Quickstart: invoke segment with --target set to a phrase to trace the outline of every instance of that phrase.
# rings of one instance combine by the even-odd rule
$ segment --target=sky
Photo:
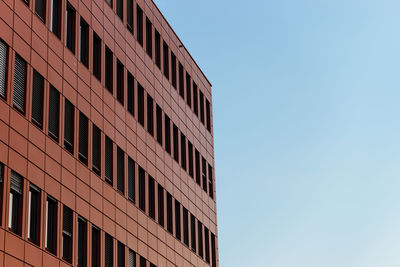
[[[254,0],[250,1],[226,0],[185,1],[181,0],[154,0],[161,11],[212,84],[218,224],[219,256],[220,267],[400,267],[400,4],[399,0]]]

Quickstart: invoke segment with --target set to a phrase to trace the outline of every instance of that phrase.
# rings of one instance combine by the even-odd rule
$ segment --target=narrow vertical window
[[[202,228],[202,224],[199,220],[198,222],[198,245],[199,249],[198,250],[199,256],[203,258],[203,237]]]
[[[182,98],[184,98],[184,72],[183,67],[181,63],[179,63],[179,93]]]
[[[23,180],[22,176],[15,172],[11,170],[10,194],[9,201],[9,217],[8,226],[11,231],[18,235],[21,235],[22,225],[22,207],[23,195],[22,197],[23,189]]]
[[[70,263],[72,263],[72,243],[73,223],[73,213],[71,209],[64,205],[63,208],[63,216],[62,247],[62,256],[64,260]]]
[[[140,256],[140,267],[146,267],[146,259],[144,257]]]
[[[197,85],[194,81],[193,84],[193,110],[196,116],[198,116],[198,90]]]
[[[65,100],[65,105],[64,132],[64,147],[71,153],[73,153],[74,145],[74,126],[75,118],[74,120],[75,114],[74,107],[71,102],[66,99]]]
[[[113,54],[111,50],[106,46],[105,53],[105,86],[108,91],[112,94],[113,94]]]
[[[137,5],[137,40],[142,47],[143,45],[143,12],[139,5]]]
[[[60,39],[61,39],[61,0],[51,0],[51,16],[50,27],[52,32]]]
[[[188,247],[189,245],[189,222],[188,211],[184,206],[183,209],[182,213],[183,227],[183,241]]]
[[[165,147],[166,151],[170,154],[171,154],[171,130],[170,121],[169,117],[165,114]]]
[[[160,36],[159,32],[155,29],[155,63],[158,68],[161,69],[161,49]]]
[[[124,151],[119,147],[117,147],[117,190],[124,194],[124,185],[125,167],[125,162]]]
[[[179,151],[178,134],[178,129],[176,125],[174,123],[173,125],[173,138],[174,154],[174,158],[179,164]]]
[[[93,73],[95,77],[99,80],[101,80],[101,54],[102,56],[101,49],[101,40],[99,36],[93,31]]]
[[[50,85],[49,94],[49,115],[48,130],[49,136],[53,138],[54,140],[58,141],[59,135],[59,130],[60,98],[60,94],[56,88],[54,86]]]
[[[176,74],[177,76],[177,71],[176,66],[177,68],[176,62],[176,58],[175,54],[171,51],[171,73],[172,79],[171,77],[172,84],[175,89],[177,88],[177,79]]]
[[[148,178],[148,194],[149,212],[149,216],[155,220],[155,183],[154,178],[149,175]]]
[[[196,252],[196,231],[195,226],[196,228],[195,219],[195,218],[193,214],[190,214],[191,224],[191,247],[192,251]]]
[[[158,223],[162,226],[164,226],[164,190],[162,186],[160,185],[158,185]]]
[[[144,125],[144,88],[140,85],[142,84],[138,83],[138,103],[137,102],[138,110],[138,121],[143,127]]]
[[[81,267],[86,267],[87,265],[87,222],[84,218],[80,217],[78,219],[78,248],[77,246],[78,254],[78,266]]]
[[[167,44],[164,40],[163,42],[163,63],[164,75],[168,80],[169,78],[169,49]]]
[[[193,162],[193,146],[191,142],[189,140],[188,142],[188,159],[189,163],[188,161],[189,167],[189,175],[193,178],[194,173]]]
[[[24,114],[25,114],[26,83],[26,68],[27,68],[25,60],[24,60],[17,54],[16,53],[15,59],[14,80],[13,104],[18,110]]]
[[[146,16],[146,53],[152,58],[152,25],[149,19]]]
[[[44,85],[44,80],[43,76],[39,74],[35,69],[33,72],[32,94],[32,122],[38,126],[38,127],[42,128],[43,120],[43,107]]]
[[[215,236],[212,232],[211,234],[211,244],[212,260],[212,265],[210,266],[215,267],[217,266],[216,263],[216,247]]]
[[[211,112],[210,103],[206,98],[206,114],[207,122],[206,126],[208,131],[211,132]]]
[[[127,27],[130,32],[133,33],[133,0],[127,0]]]
[[[44,0],[35,0],[35,12],[42,21],[45,22],[46,14],[46,1]]]
[[[88,119],[81,111],[79,114],[79,158],[81,162],[87,165],[88,161]]]
[[[213,193],[214,195],[213,189],[214,191],[213,184],[213,170],[210,164],[208,164],[208,177],[209,195],[212,199],[213,197]]]
[[[34,243],[34,244],[39,245],[40,243],[40,228],[41,206],[41,192],[39,188],[32,184],[31,184],[29,189],[29,193],[28,226],[28,239]]]
[[[204,157],[202,157],[202,183],[203,189],[206,193],[207,191],[207,170],[206,172],[207,165],[206,161]]]
[[[180,204],[176,199],[175,201],[175,234],[177,239],[181,240],[181,217],[180,208]]]
[[[6,87],[7,75],[7,54],[8,48],[7,44],[0,39],[0,96],[4,98],[6,98]]]
[[[120,267],[125,267],[125,245],[122,243],[118,241],[117,250],[117,266]]]
[[[201,184],[200,169],[200,155],[198,150],[196,148],[195,150],[195,157],[196,173],[196,181],[199,185]]]
[[[154,111],[153,103],[153,99],[148,93],[147,96],[147,127],[149,134],[153,136],[154,134],[154,118],[153,109]]]
[[[205,123],[204,104],[204,96],[201,90],[200,92],[199,98],[200,102],[200,119],[203,124]]]
[[[123,106],[124,104],[124,67],[122,63],[117,59],[117,99]]]
[[[135,164],[132,158],[128,157],[128,197],[134,204],[135,202]]]
[[[139,208],[145,212],[146,211],[146,207],[145,202],[146,202],[145,193],[145,172],[143,168],[141,167],[139,167]]]
[[[99,175],[100,175],[101,171],[101,132],[99,128],[94,124],[93,123],[92,132],[92,167],[93,171]]]
[[[111,139],[107,136],[105,136],[105,178],[106,182],[113,186],[113,143]]]
[[[157,141],[162,147],[162,112],[161,108],[157,103],[156,108],[156,115],[157,133]]]
[[[186,96],[187,104],[190,108],[191,106],[191,78],[188,72],[186,72]]]
[[[129,249],[129,262],[128,267],[136,267],[136,254],[133,250]]]
[[[105,234],[105,267],[113,267],[113,255],[114,257],[113,249],[114,251],[113,244],[113,237],[110,235],[106,233]]]
[[[89,56],[88,58],[89,50],[89,27],[86,21],[82,18],[80,20],[80,60],[87,68],[89,65]]]
[[[65,36],[66,43],[66,47],[73,53],[75,53],[75,20],[76,12],[72,5],[68,2],[67,4],[66,13],[66,38]]]
[[[123,20],[123,0],[116,0],[116,13],[118,17],[122,20]]]
[[[4,171],[4,167],[3,163],[0,162],[0,199],[3,200],[3,187]],[[3,205],[0,205],[0,222],[2,219],[2,215]]]
[[[55,199],[48,195],[47,197],[46,204],[46,228],[45,226],[46,231],[45,244],[45,248],[51,253],[55,255],[56,255],[57,251],[57,233],[58,211],[57,202]]]
[[[133,75],[129,72],[128,71],[127,80],[127,109],[129,113],[133,116],[134,116],[134,79]]]
[[[207,227],[204,227],[204,235],[205,251],[205,259],[207,263],[210,263],[210,250],[209,231]]]
[[[92,228],[92,265],[90,266],[95,267],[100,267],[100,249],[101,245],[100,234],[100,229],[93,225]]]
[[[182,132],[181,134],[181,167],[186,171],[187,168],[186,163],[186,138],[183,134]]]
[[[170,193],[168,191],[167,193],[167,231],[173,234],[173,214],[172,207],[172,197]]]

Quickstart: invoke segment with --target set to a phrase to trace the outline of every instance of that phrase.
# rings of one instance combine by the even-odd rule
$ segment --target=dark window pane
[[[155,220],[155,181],[149,174],[148,179],[148,188],[149,194],[148,192],[149,210],[149,216]]]
[[[122,63],[118,60],[117,61],[117,99],[123,106],[124,104],[124,67]]]
[[[43,120],[43,107],[44,85],[44,80],[43,76],[39,74],[36,70],[33,71],[32,96],[32,122],[34,123],[41,128],[42,128]]]
[[[69,102],[66,98],[65,100],[65,108],[64,129],[64,145],[66,149],[72,153],[73,153],[74,141],[74,107],[71,102]]]
[[[173,126],[173,137],[174,153],[174,158],[179,164],[179,152],[178,129],[176,125],[174,123]]]
[[[205,258],[206,262],[210,263],[210,250],[209,231],[207,227],[204,227],[204,235],[205,239],[204,237],[205,249]]]
[[[158,185],[158,223],[162,226],[164,226],[164,190],[162,186],[160,185]]]
[[[127,27],[130,32],[133,33],[133,0],[127,0]]]
[[[112,94],[113,94],[113,54],[110,49],[106,46],[105,53],[105,86],[108,91]]]
[[[60,39],[61,39],[61,0],[51,0],[51,18],[50,27],[53,33]]]
[[[22,225],[22,204],[23,198],[22,194],[23,190],[23,177],[12,170],[11,174],[10,189],[9,212],[9,224],[8,226],[11,231],[18,235],[21,235]]]
[[[186,171],[186,138],[181,132],[181,164],[182,168]]]
[[[113,254],[114,256],[113,249],[113,237],[106,233],[105,234],[105,267],[113,267]]]
[[[168,80],[169,78],[169,50],[168,46],[164,40],[163,42],[163,63],[164,75]]]
[[[140,256],[140,267],[146,267],[146,259],[144,257]]]
[[[196,173],[196,181],[199,185],[201,184],[200,169],[200,155],[198,150],[196,148],[195,150],[195,157]]]
[[[181,217],[180,208],[180,204],[176,199],[175,201],[175,234],[177,239],[181,240]]]
[[[100,241],[101,243],[100,236],[100,231],[98,227],[92,226],[92,267],[100,267]]]
[[[144,88],[138,83],[138,117],[138,121],[143,127],[144,125]]]
[[[186,94],[187,100],[186,98],[188,106],[191,107],[191,78],[189,74],[189,73],[186,72]]]
[[[202,229],[202,225],[200,221],[198,221],[198,244],[199,250],[198,248],[199,256],[202,257],[203,257],[203,238]]]
[[[129,260],[128,267],[136,267],[136,254],[133,250],[129,250]]]
[[[59,128],[60,98],[60,94],[56,88],[51,85],[50,84],[49,99],[49,118],[48,131],[50,136],[57,141],[58,141],[59,135]]]
[[[66,16],[66,47],[71,50],[72,53],[75,53],[75,20],[76,12],[75,10],[70,3],[67,3]]]
[[[124,151],[119,147],[117,147],[117,190],[119,190],[123,195],[124,193],[124,178],[125,172]]]
[[[72,243],[73,223],[73,213],[71,209],[64,205],[63,208],[63,218],[62,245],[62,258],[68,262],[72,263]]]
[[[78,265],[79,267],[83,267],[87,266],[87,223],[85,219],[79,217],[78,220],[78,249],[77,247],[78,253]]]
[[[34,243],[38,245],[39,245],[40,241],[40,234],[41,230],[40,226],[41,208],[41,193],[40,189],[32,184],[31,183],[29,190],[29,205],[28,222],[29,220],[28,227],[28,239],[32,241]]]
[[[211,234],[211,244],[212,260],[212,265],[210,266],[214,267],[218,266],[216,264],[216,249],[215,236],[212,232]]]
[[[188,153],[189,169],[189,175],[193,178],[194,173],[193,158],[193,146],[191,142],[189,140],[188,142]]]
[[[173,233],[173,220],[172,203],[172,198],[171,194],[167,192],[167,229],[172,235]]]
[[[95,173],[100,174],[101,166],[101,140],[101,132],[99,128],[95,125],[93,123],[92,138],[92,168]]]
[[[158,105],[156,105],[156,115],[157,133],[157,141],[161,146],[162,144],[162,111],[160,106]]]
[[[85,164],[89,163],[88,162],[88,118],[81,112],[80,111],[79,118],[79,159]]]
[[[184,98],[184,72],[183,67],[181,63],[179,63],[179,93],[182,98]]]
[[[57,230],[58,214],[57,201],[51,197],[49,196],[47,197],[46,206],[46,214],[47,218],[46,227],[46,235],[45,246],[47,250],[51,253],[55,255],[57,252],[57,234],[58,228]]]
[[[172,84],[175,89],[177,88],[177,76],[176,78],[177,71],[176,66],[177,68],[176,63],[176,58],[175,54],[171,51],[171,76]]]
[[[124,244],[123,244],[120,242],[118,242],[117,252],[118,252],[117,264],[119,264],[116,266],[121,267],[125,267],[125,248]]]
[[[116,3],[116,12],[118,17],[122,20],[123,20],[123,0],[117,0]]]
[[[112,187],[113,185],[113,143],[111,139],[107,136],[105,136],[105,179]]]
[[[46,12],[46,1],[44,0],[35,0],[35,12],[43,22],[45,22]]]
[[[139,208],[145,212],[146,211],[145,200],[145,172],[143,168],[141,167],[139,167]]]
[[[165,114],[165,148],[168,153],[171,154],[171,130],[170,121],[169,117]]]
[[[160,36],[159,32],[155,29],[155,63],[158,68],[161,68],[161,43]]]
[[[195,218],[193,214],[190,215],[191,221],[191,248],[195,253],[196,251],[196,239]]]
[[[94,75],[97,79],[101,80],[101,40],[99,36],[94,32],[93,33],[93,73]]]
[[[154,115],[153,113],[154,109],[153,105],[153,101],[152,97],[148,94],[147,95],[147,126],[149,134],[154,135]]]
[[[153,39],[152,32],[152,25],[149,19],[146,16],[146,52],[152,59],[152,37]]]
[[[23,113],[25,113],[25,101],[26,95],[25,91],[26,83],[26,63],[17,53],[15,59],[14,80],[14,87],[13,100],[13,104],[17,109]]]
[[[189,245],[189,222],[188,211],[184,206],[183,209],[182,215],[183,225],[183,241],[188,247]]]
[[[213,184],[213,171],[211,166],[209,164],[208,167],[208,177],[209,183],[208,181],[209,187],[209,195],[212,199],[214,194],[213,189],[214,191]]]
[[[135,203],[135,164],[133,160],[129,156],[128,158],[128,198]]]
[[[207,191],[207,173],[206,169],[207,167],[206,161],[203,156],[202,159],[202,183],[203,189],[206,193]]]
[[[130,72],[128,72],[127,85],[127,106],[128,112],[134,116],[134,78]]]
[[[193,83],[193,108],[195,115],[199,116],[198,115],[198,90],[197,85],[194,81]]]
[[[211,131],[211,110],[210,103],[206,98],[206,113],[207,123],[206,127],[207,125],[207,130],[210,131]]]
[[[143,45],[143,12],[139,5],[137,5],[137,40],[142,47]]]
[[[81,17],[80,24],[80,61],[87,67],[88,67],[89,61],[88,57],[89,51],[89,27],[85,20],[82,18]]]
[[[200,103],[200,119],[203,124],[205,123],[204,118],[205,120],[204,114],[205,116],[204,111],[204,96],[201,90],[200,93],[200,99],[199,97]]]
[[[7,52],[8,48],[7,44],[0,39],[0,96],[4,98],[6,98],[6,91],[7,83],[6,85],[7,77]]]

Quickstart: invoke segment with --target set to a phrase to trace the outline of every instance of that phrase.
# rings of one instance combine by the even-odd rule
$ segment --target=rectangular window
[[[146,53],[152,58],[152,25],[149,19],[146,16]]]
[[[148,93],[147,95],[147,127],[149,134],[154,135],[154,120],[153,109],[154,111],[153,103],[153,99]]]
[[[8,48],[7,44],[0,39],[0,96],[4,98],[6,98],[6,92],[7,82],[6,84],[7,78],[7,54]]]
[[[143,127],[144,125],[144,88],[140,85],[142,84],[138,83],[138,104],[137,102],[138,110],[138,121]]]
[[[41,190],[37,187],[35,185],[31,184],[29,190],[29,198],[28,221],[28,239],[34,243],[34,244],[39,245],[40,243],[40,235],[41,231],[40,227],[41,209]]]
[[[81,267],[86,267],[87,265],[87,221],[79,216],[78,221],[78,249],[77,247],[78,253],[78,266]]]
[[[133,33],[133,0],[127,0],[127,27],[130,32]]]
[[[201,90],[200,93],[200,99],[199,97],[200,103],[200,119],[203,124],[205,123],[204,104],[204,96]]]
[[[213,197],[213,192],[214,194],[213,189],[214,191],[213,184],[213,170],[210,164],[208,164],[208,177],[209,183],[208,181],[209,187],[209,195],[212,199]]]
[[[82,18],[80,20],[80,60],[84,66],[85,65],[87,68],[89,65],[89,55],[88,57],[89,51],[89,26],[86,21]]]
[[[177,239],[181,240],[181,217],[180,208],[180,204],[176,199],[175,201],[175,234]]]
[[[117,257],[118,255],[117,262],[117,266],[120,267],[125,267],[125,248],[124,244],[118,241],[117,250]]]
[[[44,85],[44,80],[43,76],[39,74],[35,69],[33,72],[32,93],[32,122],[38,126],[38,127],[42,128],[43,120],[43,107]]]
[[[173,233],[173,219],[172,202],[172,197],[170,193],[168,191],[167,194],[167,229],[172,235]]]
[[[99,128],[94,124],[93,123],[92,136],[92,167],[93,171],[99,175],[100,175],[101,171],[101,132]]]
[[[188,142],[188,158],[189,164],[188,162],[189,166],[189,175],[193,178],[194,173],[193,162],[193,146],[191,142],[189,140]]]
[[[23,186],[23,177],[17,173],[13,171],[11,171],[10,193],[9,206],[9,217],[8,226],[11,231],[18,235],[21,235],[22,225],[22,218]]]
[[[132,158],[128,157],[128,198],[135,203],[135,164]]]
[[[193,84],[193,110],[196,116],[198,116],[198,90],[197,85],[194,81]]]
[[[3,200],[3,187],[4,171],[4,167],[3,163],[0,162],[0,199]],[[2,213],[3,205],[0,205],[0,222],[2,219]]]
[[[44,0],[35,0],[35,12],[43,22],[45,22],[46,16],[46,1]]]
[[[186,96],[187,104],[190,108],[191,106],[191,78],[188,72],[186,72]]]
[[[182,215],[183,223],[183,241],[188,247],[189,245],[189,222],[188,211],[184,206],[183,209]]]
[[[200,221],[198,221],[198,243],[199,251],[198,249],[199,255],[199,256],[203,258],[203,240],[202,225]]]
[[[124,151],[119,147],[117,147],[117,190],[124,194],[124,184],[125,166],[125,162]]]
[[[158,68],[161,69],[161,40],[159,32],[155,29],[155,63]]]
[[[106,46],[105,53],[105,86],[108,91],[112,94],[113,94],[113,54],[111,50]]]
[[[59,124],[60,104],[60,94],[56,88],[54,86],[50,85],[49,94],[49,115],[48,130],[49,136],[53,138],[54,140],[58,141],[59,135]]]
[[[145,201],[146,203],[145,188],[145,172],[143,168],[139,166],[139,208],[145,212],[146,210]]]
[[[73,104],[65,98],[65,108],[64,129],[64,147],[71,153],[73,153],[74,147],[74,124],[75,120],[74,117],[75,113]]]
[[[202,183],[203,189],[206,193],[207,191],[207,170],[206,172],[207,165],[206,161],[204,157],[202,157]]]
[[[60,39],[61,39],[61,0],[51,0],[51,16],[50,27],[52,32]]]
[[[101,244],[100,233],[100,229],[93,225],[92,228],[92,267],[100,267],[100,250]]]
[[[169,49],[167,44],[164,40],[163,42],[163,63],[164,75],[168,80],[169,78]]]
[[[137,40],[142,47],[143,45],[143,12],[139,5],[137,5]]]
[[[158,185],[158,223],[162,226],[164,226],[164,190],[162,186],[160,185]]]
[[[51,253],[55,255],[56,255],[57,251],[57,230],[58,212],[57,201],[51,197],[47,195],[46,206],[46,228],[45,226],[46,231],[45,244],[45,248]]]
[[[122,63],[117,59],[117,99],[123,106],[124,104],[124,67]]]
[[[177,68],[176,63],[176,58],[175,54],[171,51],[171,73],[172,79],[171,77],[173,87],[176,89],[177,87],[177,76],[176,78],[177,71],[176,66]]]
[[[79,114],[79,160],[83,163],[87,165],[88,163],[88,119],[81,111]]]
[[[144,257],[140,256],[140,267],[146,267],[146,259]]]
[[[173,137],[174,153],[174,158],[179,164],[179,151],[178,134],[178,129],[176,125],[174,123],[173,125]]]
[[[129,249],[129,262],[128,267],[136,267],[136,254],[133,250]]]
[[[204,234],[205,250],[205,259],[207,263],[210,263],[210,252],[209,235],[209,231],[207,227],[204,227]]]
[[[73,223],[73,213],[71,209],[64,205],[63,208],[63,221],[62,242],[62,256],[64,260],[70,263],[72,263],[72,243]]]
[[[179,93],[182,98],[184,98],[184,72],[183,67],[181,63],[179,63]]]
[[[195,253],[196,251],[196,235],[195,222],[195,218],[193,214],[190,215],[191,221],[191,248]]]
[[[72,5],[68,2],[67,1],[66,16],[66,34],[65,38],[66,42],[66,47],[73,53],[75,53],[75,20],[76,12]]]
[[[210,103],[206,98],[206,114],[207,122],[206,126],[208,131],[210,132],[211,130],[211,112]]]
[[[113,186],[113,143],[111,139],[107,136],[105,136],[105,178],[106,182]]]
[[[153,178],[149,175],[148,178],[148,188],[149,194],[148,192],[149,210],[149,216],[155,220],[155,182]]]
[[[201,184],[200,169],[200,155],[198,150],[196,148],[195,150],[195,157],[196,173],[196,181],[199,185]]]
[[[182,132],[181,135],[181,164],[182,168],[186,171],[187,166],[186,165],[186,138],[183,134]]]
[[[123,0],[117,0],[116,3],[116,13],[118,17],[122,20],[123,20]]]
[[[24,114],[25,114],[26,83],[26,70],[27,68],[25,60],[17,54],[16,53],[15,59],[14,80],[14,84],[13,103],[14,107]]]
[[[101,40],[99,36],[93,31],[93,73],[96,78],[101,81],[101,54],[102,56],[101,47]]]
[[[164,116],[165,122],[165,148],[168,153],[171,154],[171,132],[170,121],[169,117],[165,114],[165,118]]]
[[[218,266],[216,264],[216,249],[215,236],[212,232],[211,234],[211,244],[212,260],[212,265],[210,266],[214,267]]]
[[[162,147],[162,112],[161,108],[157,103],[156,108],[156,115],[157,133],[157,141]]]
[[[134,79],[133,75],[129,72],[128,71],[127,80],[127,109],[129,113],[133,116],[134,116]]]
[[[113,244],[113,237],[110,235],[106,233],[105,234],[105,267],[113,267],[113,249],[114,251]]]

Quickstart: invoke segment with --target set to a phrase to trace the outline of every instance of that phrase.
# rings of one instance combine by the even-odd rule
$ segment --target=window
[[[168,153],[171,154],[171,134],[170,121],[169,117],[165,114],[165,148]]]
[[[7,53],[8,47],[6,43],[4,43],[0,38],[0,96],[4,98],[6,98],[6,91],[7,83],[6,85],[7,77]]]
[[[167,44],[164,40],[163,42],[163,63],[164,75],[168,80],[169,78],[169,49]]]
[[[48,251],[53,254],[56,255],[57,251],[57,223],[58,219],[57,217],[58,211],[57,202],[55,199],[48,195],[47,197],[46,204],[46,216],[47,214],[46,223],[46,229],[45,246]]]
[[[156,113],[157,135],[157,141],[161,146],[162,144],[162,112],[161,108],[157,103],[156,108]]]
[[[117,262],[117,266],[120,267],[125,267],[125,248],[124,244],[118,241],[117,250],[117,257],[118,255]]]
[[[65,36],[66,43],[66,47],[73,53],[75,53],[75,20],[76,12],[72,5],[68,2],[67,4],[66,15],[66,38]]]
[[[155,63],[156,65],[160,70],[161,66],[161,49],[160,36],[159,32],[155,29]]]
[[[133,0],[127,0],[127,27],[130,32],[133,33]]]
[[[140,267],[146,267],[146,259],[141,256],[140,257]]]
[[[214,191],[213,184],[213,170],[209,163],[208,166],[208,177],[209,183],[208,181],[209,187],[209,195],[212,199],[213,197],[213,189]]]
[[[124,67],[122,63],[117,59],[117,99],[123,106],[124,104]],[[119,0],[121,1],[123,0]]]
[[[3,163],[0,162],[0,199],[3,200],[3,183],[4,171],[4,167]],[[3,205],[0,205],[0,222],[2,219],[2,211]]]
[[[208,131],[211,131],[211,112],[210,103],[206,98],[206,114],[207,122],[206,126]]]
[[[144,88],[142,87],[140,83],[138,83],[138,121],[143,127],[144,125]]]
[[[207,173],[206,171],[207,165],[206,161],[204,157],[202,157],[202,183],[203,189],[206,193],[207,191],[207,177],[206,173]]]
[[[204,235],[205,239],[204,237],[205,247],[205,259],[207,263],[210,263],[210,252],[209,235],[209,231],[207,227],[204,227]]]
[[[149,19],[146,16],[146,53],[152,58],[152,25]]]
[[[190,108],[191,106],[191,78],[188,72],[186,72],[186,91],[187,97],[186,95],[187,99],[185,100],[187,100],[187,104]]]
[[[28,220],[28,239],[34,243],[34,244],[39,245],[40,243],[40,235],[41,229],[40,229],[41,207],[41,192],[39,188],[32,184],[31,183],[29,190],[29,197]]]
[[[116,3],[116,13],[118,17],[122,20],[123,20],[123,0],[117,0]]]
[[[17,108],[20,112],[25,113],[25,100],[26,96],[25,92],[26,80],[26,68],[27,68],[25,60],[23,60],[17,53],[15,59],[14,81],[13,106]]]
[[[134,116],[134,79],[133,75],[129,72],[128,71],[127,84],[127,109],[129,113],[133,116]]]
[[[105,86],[108,91],[112,94],[113,94],[113,54],[111,50],[106,46],[105,53]]]
[[[164,226],[164,190],[162,186],[160,185],[158,185],[158,223],[162,226]]]
[[[65,108],[64,129],[64,147],[71,153],[73,153],[74,145],[74,121],[75,123],[74,114],[74,107],[71,102],[69,102],[66,98],[65,100]]]
[[[211,234],[211,244],[212,260],[212,265],[210,266],[214,267],[218,266],[216,264],[216,251],[215,236],[212,232]]]
[[[189,222],[188,221],[189,217],[188,216],[188,211],[184,206],[183,208],[182,214],[183,218],[183,241],[188,247],[189,245],[189,230],[188,226]]]
[[[184,72],[183,67],[181,63],[179,63],[179,93],[182,98],[184,98]]]
[[[202,225],[200,221],[198,221],[198,243],[199,251],[198,249],[199,255],[199,256],[203,258],[203,238],[202,229]]]
[[[78,249],[77,247],[78,253],[77,251],[78,257],[78,266],[81,267],[86,267],[87,265],[87,221],[81,217],[78,217]]]
[[[149,134],[154,135],[154,117],[153,112],[154,108],[153,105],[153,101],[152,97],[148,94],[147,95],[147,127]]]
[[[58,91],[54,86],[50,85],[49,94],[49,115],[48,130],[49,136],[53,138],[54,140],[58,141],[59,135],[59,119],[60,107],[59,109],[60,103],[60,95]]]
[[[175,234],[177,239],[181,240],[181,217],[180,208],[180,204],[176,199],[175,201]]]
[[[173,234],[173,219],[172,202],[172,197],[170,193],[168,191],[167,193],[167,231]]]
[[[148,189],[149,193],[148,194],[149,212],[149,216],[155,220],[155,182],[153,178],[149,175],[148,178]]]
[[[139,5],[137,5],[137,40],[142,47],[143,45],[143,12]]]
[[[111,139],[107,136],[105,136],[105,178],[106,182],[113,186],[113,143]]]
[[[129,249],[129,262],[128,267],[136,267],[136,254],[133,250]]]
[[[100,267],[100,249],[101,245],[100,234],[100,229],[95,226],[92,226],[92,267]]]
[[[191,219],[191,248],[195,253],[196,251],[196,235],[195,222],[195,218],[193,214],[190,215]]]
[[[135,164],[132,158],[128,157],[128,198],[135,203]]]
[[[61,39],[61,0],[51,0],[51,16],[50,27],[52,32],[60,39]]]
[[[70,263],[72,263],[72,243],[73,223],[73,213],[71,209],[64,205],[63,208],[63,221],[62,242],[62,256],[64,260]]]
[[[46,1],[44,0],[35,0],[35,12],[43,22],[45,22],[46,14]]]
[[[177,88],[177,80],[176,73],[177,75],[176,64],[176,58],[175,54],[171,51],[171,72],[172,80],[172,84],[175,89]]]
[[[196,181],[200,186],[201,181],[200,174],[200,155],[198,150],[196,148],[195,150],[195,157],[196,173]]]
[[[21,235],[22,225],[22,207],[23,195],[22,197],[23,189],[23,180],[22,176],[15,172],[11,170],[10,194],[9,205],[9,217],[8,226],[11,231],[18,235]]]
[[[113,267],[113,238],[109,234],[105,233],[105,267]]]
[[[181,135],[181,164],[182,168],[186,171],[187,166],[186,165],[186,138],[183,134],[182,132]]]
[[[200,93],[200,99],[199,97],[200,101],[200,119],[203,124],[205,123],[204,118],[205,120],[204,114],[205,116],[204,111],[204,96],[201,90]]]
[[[85,164],[87,165],[88,161],[88,119],[81,111],[79,114],[79,160]]]
[[[80,60],[87,68],[89,65],[89,61],[88,57],[89,51],[89,27],[86,21],[82,18],[80,20]]]
[[[94,124],[93,123],[92,136],[92,167],[93,171],[99,175],[100,175],[101,171],[101,160],[100,162],[101,156],[101,132],[99,128]]]
[[[139,208],[142,209],[145,213],[145,172],[143,168],[141,167],[139,167]]]
[[[99,80],[101,80],[101,40],[99,36],[93,31],[93,73],[95,77]]]
[[[156,265],[152,263],[150,263],[150,267],[156,267]]]
[[[119,147],[117,147],[117,190],[124,194],[124,178],[125,172],[124,151]]]
[[[32,122],[42,129],[43,119],[43,106],[44,86],[44,80],[43,76],[39,74],[36,70],[33,71],[32,96]]]
[[[179,164],[179,152],[178,135],[178,129],[176,125],[174,123],[173,125],[173,137],[174,153],[174,158]]]
[[[194,173],[193,162],[193,146],[191,142],[189,140],[188,142],[188,152],[189,168],[189,175],[193,178]]]
[[[194,81],[193,84],[193,109],[196,116],[198,116],[198,94],[197,85]]]

